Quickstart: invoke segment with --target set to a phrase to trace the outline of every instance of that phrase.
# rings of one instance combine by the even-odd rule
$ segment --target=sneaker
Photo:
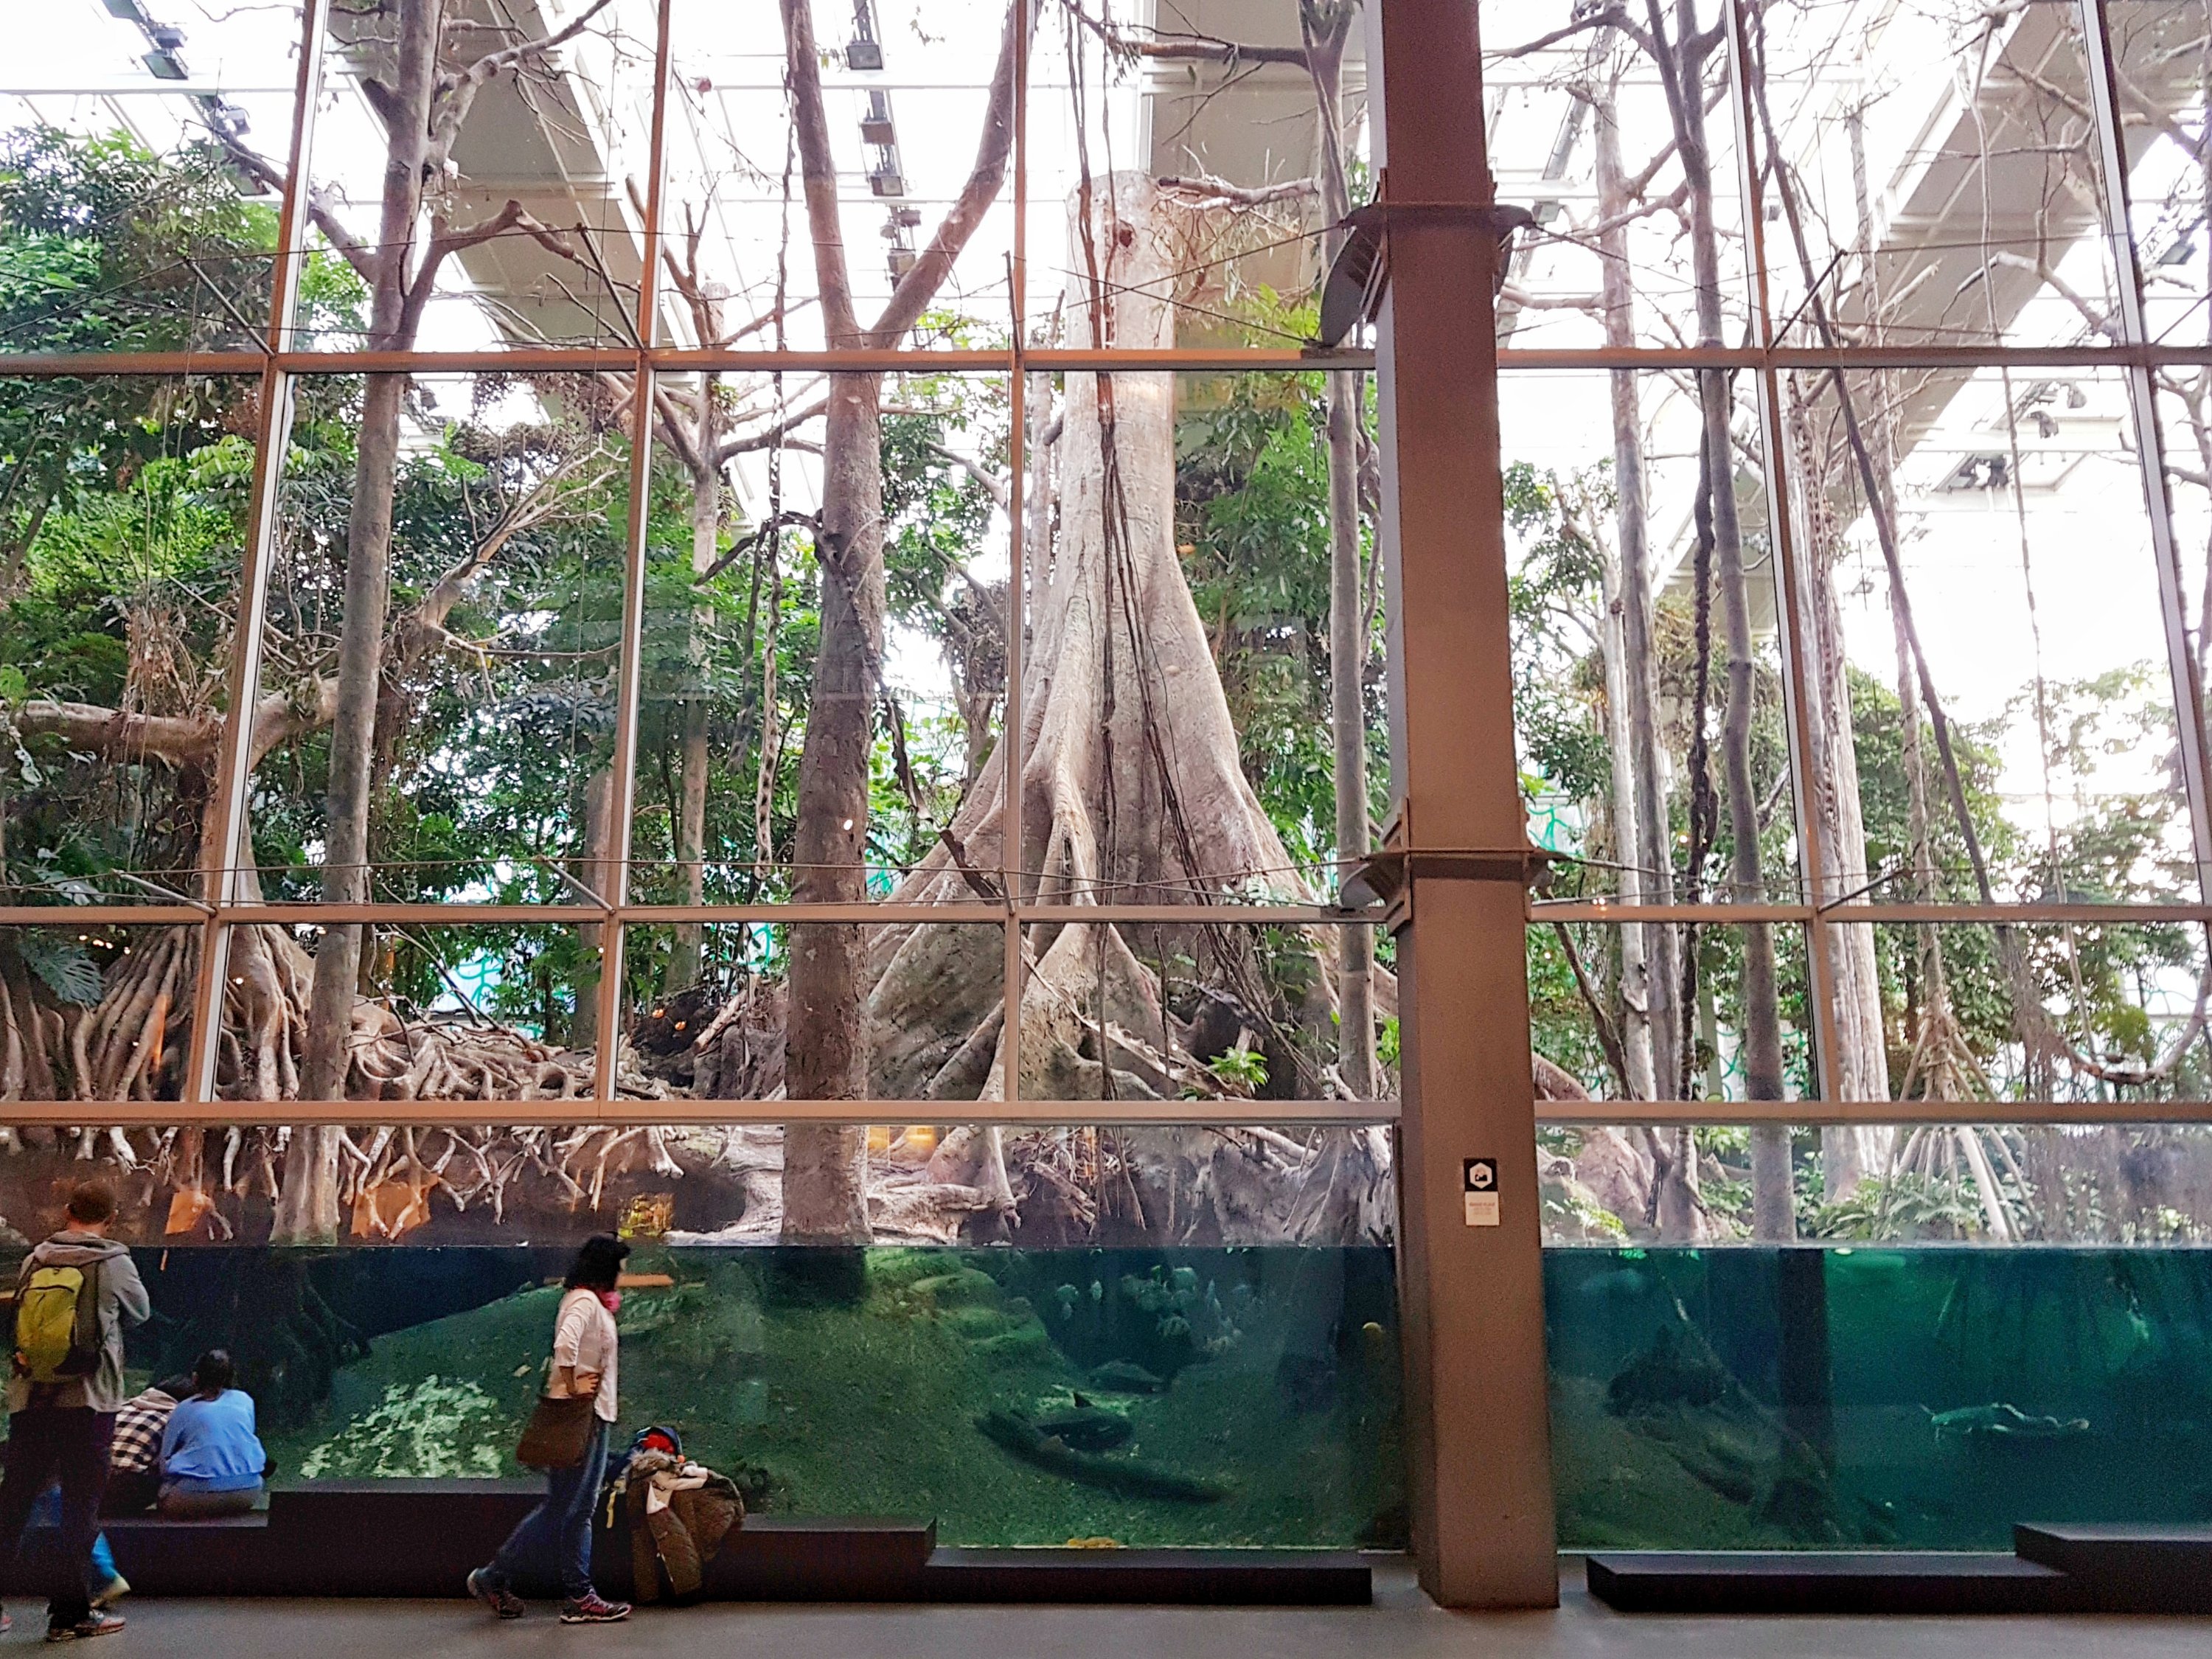
[[[616,1622],[627,1619],[632,1610],[629,1604],[609,1601],[593,1591],[580,1598],[571,1598],[563,1601],[559,1613],[560,1621],[565,1624],[576,1624]]]
[[[484,1569],[480,1568],[471,1571],[466,1579],[467,1591],[504,1620],[520,1619],[526,1611],[526,1604],[505,1585],[494,1583],[488,1577]]]
[[[91,1598],[90,1605],[95,1612],[107,1608],[131,1593],[131,1586],[126,1578],[118,1573],[110,1579],[105,1586]]]
[[[126,1620],[119,1615],[97,1611],[72,1624],[52,1623],[49,1626],[46,1639],[49,1643],[91,1638],[118,1632],[125,1627]]]

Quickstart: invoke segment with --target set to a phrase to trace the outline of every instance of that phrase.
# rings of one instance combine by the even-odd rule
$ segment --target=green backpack
[[[16,1372],[38,1385],[65,1383],[93,1374],[98,1368],[102,1351],[99,1318],[100,1270],[96,1262],[82,1267],[30,1263],[17,1288],[14,1364]]]

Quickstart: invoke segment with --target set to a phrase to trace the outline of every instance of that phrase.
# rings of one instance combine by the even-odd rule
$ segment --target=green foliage
[[[194,141],[159,157],[122,132],[84,138],[50,127],[32,125],[0,135],[0,340],[9,350],[144,351],[243,344],[264,319],[276,228],[274,210],[241,195],[236,173],[218,143]]]
[[[1335,856],[1335,799],[1328,657],[1331,566],[1326,404],[1322,375],[1183,377],[1176,428],[1176,540],[1196,607],[1211,640],[1248,777],[1294,860],[1315,866]],[[1382,696],[1380,617],[1370,641],[1366,709],[1371,818],[1387,811],[1388,761]],[[1370,528],[1362,522],[1362,562],[1371,556]]]
[[[1970,1180],[1934,1177],[1914,1171],[1901,1171],[1888,1176],[1869,1176],[1842,1199],[1814,1206],[1801,1218],[1801,1230],[1809,1237],[1838,1241],[1878,1242],[1959,1239],[1978,1236],[1985,1218]]]
[[[1268,1081],[1268,1069],[1264,1054],[1255,1049],[1240,1049],[1231,1048],[1206,1061],[1206,1068],[1214,1077],[1236,1092],[1255,1096]]]
[[[1608,468],[1600,466],[1569,480],[1516,461],[1504,474],[1506,522],[1519,544],[1520,560],[1507,579],[1509,612],[1512,621],[1516,725],[1533,785],[1580,800],[1597,800],[1609,786],[1610,752],[1602,733],[1604,682],[1599,619],[1604,605],[1605,555],[1592,538],[1590,524],[1616,509]]]

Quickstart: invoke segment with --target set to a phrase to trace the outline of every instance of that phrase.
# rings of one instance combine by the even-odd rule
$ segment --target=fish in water
[[[1929,1411],[1930,1426],[1939,1442],[1950,1436],[1963,1438],[1972,1437],[2021,1441],[2064,1439],[2087,1434],[2090,1429],[2088,1419],[2061,1419],[2055,1416],[2028,1414],[2008,1402],[1994,1402],[1985,1405],[1957,1408],[1940,1413]]]
[[[1091,1381],[1101,1389],[1117,1392],[1156,1394],[1166,1392],[1169,1383],[1142,1367],[1127,1360],[1113,1360],[1099,1365],[1091,1372]]]
[[[1134,1428],[1129,1419],[1115,1412],[1087,1405],[1046,1413],[1033,1420],[1039,1432],[1077,1450],[1104,1451],[1125,1443],[1132,1438]]]

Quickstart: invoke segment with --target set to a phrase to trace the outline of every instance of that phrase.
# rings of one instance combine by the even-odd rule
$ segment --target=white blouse
[[[563,1366],[576,1373],[596,1373],[600,1376],[595,1402],[595,1415],[611,1424],[617,1419],[618,1331],[616,1319],[592,1290],[579,1288],[567,1291],[559,1307],[552,1349],[552,1364],[556,1374]]]

